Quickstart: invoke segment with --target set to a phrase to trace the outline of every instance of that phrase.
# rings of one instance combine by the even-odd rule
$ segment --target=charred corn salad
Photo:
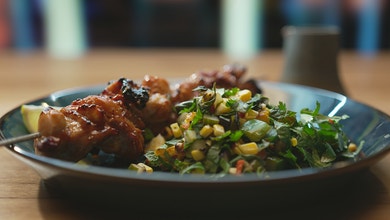
[[[141,166],[143,170],[149,169],[185,173],[237,174],[250,173],[262,173],[268,171],[291,169],[298,169],[306,167],[328,167],[334,162],[355,156],[361,147],[351,142],[342,131],[339,121],[348,118],[348,116],[326,116],[319,113],[320,104],[316,102],[316,108],[312,110],[305,108],[298,113],[288,110],[285,103],[280,102],[276,105],[271,105],[268,98],[260,94],[253,94],[248,90],[211,88],[199,87],[195,90],[200,94],[193,99],[179,104],[175,107],[179,116],[176,122],[165,128],[165,133],[154,136],[145,149],[145,163]]]

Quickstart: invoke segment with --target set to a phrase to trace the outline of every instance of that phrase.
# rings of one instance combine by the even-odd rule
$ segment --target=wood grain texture
[[[22,55],[9,51],[0,54],[0,115],[23,103],[61,89],[102,84],[122,76],[134,79],[140,79],[147,74],[173,78],[186,77],[196,71],[204,69],[219,69],[225,64],[234,62],[217,50],[170,50],[164,49],[122,50],[106,49],[91,51],[79,59],[71,60],[58,60],[50,58],[43,52],[34,52]],[[180,218],[184,216],[171,213],[154,213],[152,206],[149,213],[140,212],[136,210],[126,210],[109,207],[105,209],[98,209],[87,204],[80,204],[75,201],[70,201],[53,192],[48,191],[35,171],[12,156],[3,146],[0,150],[0,219],[103,219],[125,217],[137,219],[162,218]],[[350,192],[340,191],[340,197],[332,198],[319,198],[317,203],[305,204],[303,212],[302,207],[291,207],[281,212],[263,213],[262,217],[266,219],[275,218],[290,218],[294,216],[303,219],[387,219],[390,215],[390,154],[368,170],[360,174],[351,185]],[[349,97],[357,101],[365,103],[390,115],[390,104],[389,100],[390,88],[390,52],[381,52],[373,57],[363,57],[353,51],[341,51],[339,60],[340,77],[347,91]],[[240,62],[248,67],[248,76],[263,80],[275,81],[279,79],[283,66],[283,52],[278,50],[260,52],[256,58]],[[207,216],[188,213],[187,219],[207,218]]]

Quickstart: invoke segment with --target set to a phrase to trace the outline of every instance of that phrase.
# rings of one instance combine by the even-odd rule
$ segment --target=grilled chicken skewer
[[[36,154],[72,161],[77,161],[83,158],[94,149],[100,149],[107,153],[112,153],[120,157],[130,161],[136,160],[143,152],[144,139],[142,133],[145,126],[140,116],[140,112],[139,108],[143,107],[148,99],[148,92],[145,88],[141,88],[131,81],[124,79],[120,79],[106,87],[106,88],[100,95],[91,95],[84,98],[75,100],[69,105],[59,109],[49,107],[43,110],[38,121],[38,130],[42,136],[35,140],[35,150]]]
[[[16,137],[12,138],[11,138],[0,140],[0,146],[7,146],[13,144],[15,144],[21,142],[32,140],[39,137],[40,135],[40,133],[36,132],[38,133],[33,133]]]
[[[143,135],[144,128],[149,128],[156,134],[162,131],[164,127],[175,120],[174,104],[190,99],[195,95],[193,89],[199,86],[213,87],[215,81],[217,87],[231,88],[235,87],[251,89],[255,93],[260,92],[254,81],[241,82],[246,69],[238,66],[226,66],[222,71],[200,72],[194,74],[175,88],[171,88],[167,80],[152,76],[146,76],[140,85],[130,80],[122,78],[109,84],[99,95],[92,95],[74,101],[69,105],[59,109],[49,107],[43,110],[38,121],[38,130],[41,136],[35,139],[34,146],[36,154],[71,161],[77,161],[85,157],[89,152],[102,150],[107,153],[114,154],[119,158],[131,162],[135,161],[143,155],[145,142]]]

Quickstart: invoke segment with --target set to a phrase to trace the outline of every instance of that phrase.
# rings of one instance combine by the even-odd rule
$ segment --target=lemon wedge
[[[38,123],[39,117],[44,108],[48,106],[46,103],[42,103],[41,105],[28,105],[26,104],[21,106],[21,113],[24,124],[27,129],[30,133],[33,133],[38,132]]]

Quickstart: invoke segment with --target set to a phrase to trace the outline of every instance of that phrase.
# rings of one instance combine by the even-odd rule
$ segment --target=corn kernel
[[[257,154],[259,151],[259,149],[256,143],[254,142],[251,142],[247,143],[238,145],[239,150],[243,153],[241,154],[246,154],[253,155]]]
[[[78,165],[87,166],[93,164],[91,162],[86,160],[87,159],[83,159],[79,160],[76,164]]]
[[[160,157],[164,158],[166,150],[166,148],[159,148],[161,147],[158,148],[154,151],[155,155]]]
[[[246,118],[244,119],[253,119],[257,118],[258,114],[258,112],[252,109],[251,109],[246,112],[244,117]]]
[[[293,147],[297,146],[298,142],[298,140],[294,137],[293,136],[290,140],[291,144]]]
[[[258,119],[265,122],[269,124],[270,120],[269,116],[270,112],[268,108],[265,108],[261,110],[258,114],[257,119]]]
[[[219,136],[225,133],[224,127],[223,126],[218,124],[214,124],[213,127],[213,132],[214,136]]]
[[[153,169],[147,165],[143,163],[133,164],[133,163],[129,165],[128,169],[131,170],[137,171],[137,173],[147,172],[149,173],[153,172]]]
[[[184,129],[188,129],[190,127],[193,120],[196,115],[196,112],[189,112],[191,113],[187,113],[185,116],[185,118],[181,125],[182,128]]]
[[[178,124],[179,123],[172,123],[170,126],[171,129],[174,137],[177,138],[183,137],[182,136],[182,132]]]
[[[237,172],[237,168],[233,167],[232,167],[230,168],[229,169],[229,174],[236,174]]]
[[[133,164],[133,163],[129,165],[128,169],[131,170],[137,171],[137,173],[142,173],[143,172],[143,168],[137,165],[138,164]]]
[[[166,150],[171,157],[173,157],[177,155],[177,152],[175,146],[171,146],[166,149]]]
[[[205,157],[205,155],[202,151],[198,150],[192,150],[191,152],[191,156],[192,156],[194,160],[199,161],[203,160]]]
[[[350,143],[348,146],[348,151],[351,152],[355,152],[357,149],[357,145],[353,143]]]
[[[229,108],[226,104],[228,99],[224,98],[223,97],[223,101],[216,107],[215,112],[216,115],[221,115],[227,113],[231,111],[230,106]]]
[[[203,126],[201,130],[199,131],[200,137],[201,135],[204,139],[205,138],[212,134],[213,133],[213,129],[210,125],[207,125]]]
[[[148,173],[149,173],[153,172],[153,168],[152,168],[149,166],[143,163],[138,163],[137,165],[142,168],[142,169]]]
[[[252,94],[250,90],[244,89],[245,90],[240,90],[236,95],[241,101],[246,102],[250,100],[252,96]]]
[[[237,145],[233,147],[233,151],[235,154],[242,155],[243,153],[238,146],[238,144],[235,144]]]

